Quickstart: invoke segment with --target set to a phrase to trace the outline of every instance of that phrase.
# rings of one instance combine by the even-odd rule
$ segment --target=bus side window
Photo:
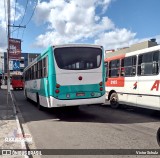
[[[155,51],[157,52],[151,52],[140,55],[139,54],[138,67],[138,75],[157,75],[159,71],[159,51]]]
[[[145,67],[145,63],[141,63],[141,68],[140,66],[141,70],[141,71],[140,75],[144,75],[145,74],[144,71]]]
[[[134,65],[132,68],[132,75],[135,76],[136,74],[136,67]]]
[[[137,56],[133,56],[132,59],[132,75],[135,76],[136,74],[136,66]]]
[[[35,78],[38,79],[38,63],[36,63],[35,66]]]
[[[122,59],[121,62],[121,76],[125,76],[124,67],[124,59]]]
[[[157,74],[159,70],[158,67],[158,62],[154,61],[153,60],[152,70],[153,74]]]
[[[42,61],[41,59],[38,63],[38,78],[41,78],[42,76]]]
[[[153,66],[152,64],[153,69],[153,71],[152,69],[153,74],[158,74],[159,72],[159,63],[160,59],[159,61],[160,55],[159,54],[160,52],[158,51],[157,51],[153,53]]]
[[[138,60],[138,75],[142,75],[142,70],[143,66],[141,65],[142,63],[142,59],[143,55],[139,55]]]
[[[109,62],[109,77],[119,77],[120,71],[119,67],[120,69],[120,60],[119,59],[117,60],[113,60]]]
[[[43,68],[42,66],[43,71],[42,74],[43,72],[42,77],[47,77],[47,58],[46,56],[43,60]]]

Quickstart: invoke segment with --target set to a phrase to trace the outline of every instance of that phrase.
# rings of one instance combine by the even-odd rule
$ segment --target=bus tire
[[[160,147],[160,127],[157,132],[157,142]]]
[[[43,109],[43,108],[40,104],[39,95],[37,93],[37,106],[38,110],[42,111]]]
[[[71,109],[75,111],[78,111],[79,110],[79,106],[78,105],[76,106],[70,106]]]
[[[115,109],[119,107],[118,97],[117,93],[112,93],[110,97],[110,106]]]
[[[27,93],[25,89],[25,96],[26,100],[29,100],[28,96],[27,98]]]

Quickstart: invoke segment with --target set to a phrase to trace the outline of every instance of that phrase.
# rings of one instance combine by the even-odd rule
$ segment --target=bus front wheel
[[[117,93],[112,93],[110,97],[110,106],[113,108],[118,108],[119,106],[118,100],[118,96]]]
[[[157,132],[157,140],[159,147],[160,145],[160,127]]]

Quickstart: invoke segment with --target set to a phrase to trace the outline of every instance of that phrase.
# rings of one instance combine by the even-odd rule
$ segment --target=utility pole
[[[7,57],[7,105],[8,103],[8,96],[10,93],[10,70],[9,66],[10,54],[10,27],[27,28],[25,27],[27,26],[19,26],[21,25],[18,26],[14,25],[10,25],[10,17],[11,13],[10,4],[10,0],[6,1],[8,2],[7,5],[8,3],[7,7],[8,19],[8,37],[7,35],[8,40],[8,44]]]
[[[8,44],[7,57],[7,105],[8,103],[8,98],[10,91],[10,73],[9,64],[9,60],[10,46],[9,40],[10,38],[10,0],[8,0],[7,6],[8,20],[8,38],[7,36],[8,40]]]

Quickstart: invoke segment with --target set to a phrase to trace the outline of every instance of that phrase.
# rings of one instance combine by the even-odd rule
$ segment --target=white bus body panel
[[[56,60],[55,62],[55,57],[54,59],[56,75],[56,79],[57,83],[63,86],[64,85],[79,85],[92,84],[96,84],[102,82],[102,62],[101,60],[101,64],[99,68],[86,70],[68,70],[60,69],[57,65]],[[82,76],[82,80],[77,79],[79,78],[77,77]]]
[[[120,103],[125,104],[131,105],[139,107],[147,108],[151,109],[160,110],[160,89],[159,91],[160,85],[157,91],[155,87],[153,90],[151,90],[156,80],[160,81],[160,72],[158,75],[146,76],[125,77],[124,78],[124,87],[109,87],[111,86],[106,87],[106,99],[108,100],[109,91],[110,92],[113,90],[117,92],[119,100]],[[138,57],[139,54],[155,51],[160,51],[160,46],[155,46],[153,47],[148,48],[141,50],[137,50],[139,51],[129,53],[124,56],[127,57],[135,55]],[[134,85],[137,81],[137,87],[138,88],[134,89]]]

